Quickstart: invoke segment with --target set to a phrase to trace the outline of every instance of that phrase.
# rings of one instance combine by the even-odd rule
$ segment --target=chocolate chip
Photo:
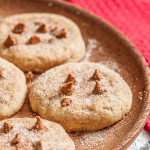
[[[69,98],[64,98],[61,102],[62,107],[64,107],[70,105],[72,102],[73,101]]]
[[[74,83],[70,82],[68,83],[67,83],[61,87],[61,92],[67,95],[72,95],[75,91],[74,86],[73,88],[73,84]]]
[[[9,48],[10,47],[16,45],[17,45],[17,41],[16,38],[11,35],[8,35],[8,36],[4,43],[4,46]]]
[[[25,25],[23,23],[19,23],[14,27],[13,32],[19,34],[20,34],[24,31]]]
[[[29,41],[29,44],[37,44],[41,42],[40,38],[36,36],[32,36]]]

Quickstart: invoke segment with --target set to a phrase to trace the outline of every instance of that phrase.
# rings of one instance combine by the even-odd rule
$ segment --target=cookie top
[[[38,13],[30,13],[26,14],[23,14],[11,16],[4,19],[0,25],[0,56],[12,62],[22,70],[25,71],[42,72],[50,68],[63,63],[67,62],[78,61],[84,56],[85,50],[85,46],[79,27],[72,21],[63,16],[54,14]]]
[[[119,74],[97,63],[69,63],[54,68],[41,75],[33,84],[30,91],[29,95],[30,103],[32,110],[37,113],[44,118],[60,123],[67,131],[92,131],[106,127],[111,125],[118,121],[130,110],[132,103],[132,94],[130,89],[126,82],[122,78]]]
[[[40,117],[36,117],[36,119],[32,118],[13,118],[4,120],[0,122],[0,149],[3,150],[52,150],[67,150],[65,149],[71,150],[75,150],[75,146],[74,143],[61,126],[56,123],[41,119]]]
[[[24,102],[27,90],[26,81],[25,75],[24,75],[22,71],[15,66],[9,62],[1,58],[0,59],[0,119],[2,119],[10,116],[17,112],[22,106]]]

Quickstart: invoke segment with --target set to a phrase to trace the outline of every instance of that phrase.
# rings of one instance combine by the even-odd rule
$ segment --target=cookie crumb
[[[66,80],[66,83],[71,82],[74,84],[76,83],[76,79],[75,78],[72,74],[68,74],[68,76]]]
[[[48,31],[48,29],[46,25],[45,24],[41,24],[37,30],[36,31],[36,32],[43,33],[47,33]]]
[[[98,80],[99,82],[100,78],[100,70],[99,69],[95,69],[95,70],[91,78],[93,80]]]
[[[16,144],[20,143],[21,139],[21,136],[18,132],[12,142],[12,144]]]
[[[37,36],[33,35],[33,37],[32,35],[29,41],[29,44],[37,44],[41,42],[40,38]]]
[[[6,122],[3,124],[4,132],[6,133],[10,132],[13,128],[13,127],[10,122]]]
[[[64,98],[61,102],[61,106],[64,107],[70,105],[72,102],[73,101],[69,98]]]
[[[33,81],[34,77],[33,73],[30,71],[26,74],[26,77],[28,82]]]
[[[13,32],[19,34],[20,34],[24,31],[25,25],[23,23],[19,23],[14,27]]]
[[[65,84],[61,87],[61,92],[67,95],[72,95],[75,91],[75,87],[74,89],[73,84],[74,83],[70,82]]]
[[[8,36],[4,43],[4,46],[8,48],[12,46],[17,45],[17,41],[15,37],[14,38],[11,34],[9,35]]]
[[[104,93],[105,92],[107,91],[105,90],[103,90],[101,84],[100,86],[100,82],[96,80],[96,82],[93,92],[95,94],[100,94],[100,95]]]
[[[36,116],[37,121],[36,122],[34,126],[31,128],[34,130],[39,130],[48,131],[48,129],[43,123],[42,119],[38,116]]]
[[[58,39],[65,38],[66,38],[67,33],[65,29],[64,28],[62,29],[55,35]]]

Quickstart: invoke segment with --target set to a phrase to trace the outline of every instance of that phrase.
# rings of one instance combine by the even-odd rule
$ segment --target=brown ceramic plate
[[[108,24],[97,17],[91,14],[66,3],[53,1],[49,2],[45,1],[25,0],[0,0],[0,13],[1,17],[7,16],[20,13],[39,12],[44,12],[60,14],[66,16],[76,22],[79,26],[83,34],[88,49],[85,61],[92,61],[101,63],[120,73],[130,86],[132,90],[133,94],[133,103],[132,108],[130,112],[125,118],[114,125],[108,128],[95,132],[85,132],[71,133],[70,135],[75,142],[77,150],[93,150],[103,150],[122,149],[126,149],[134,140],[140,132],[144,125],[149,112],[149,107],[150,97],[149,90],[150,88],[148,76],[148,72],[149,70],[143,58],[137,49],[123,36],[118,31]],[[16,117],[34,116],[29,107],[28,100],[27,100],[23,107],[15,116]],[[94,42],[97,41],[97,43]]]

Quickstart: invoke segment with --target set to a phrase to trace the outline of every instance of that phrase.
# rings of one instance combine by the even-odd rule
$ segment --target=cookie
[[[25,76],[22,71],[15,66],[9,62],[1,58],[0,59],[0,119],[3,119],[9,117],[17,112],[22,106],[24,102],[27,90],[26,81],[26,80]]]
[[[32,118],[13,118],[4,120],[0,122],[0,149],[3,150],[52,150],[75,150],[75,146],[73,141],[72,140],[67,134],[65,131],[59,124],[45,120],[41,119],[40,117],[36,117],[36,119]]]
[[[11,16],[4,19],[0,25],[0,56],[8,60],[18,66],[21,70],[26,71],[30,71],[40,73],[45,71],[57,65],[68,62],[76,62],[82,59],[84,55],[85,51],[85,46],[79,27],[72,21],[63,16],[54,14],[38,13],[29,13],[27,14],[23,14]]]
[[[70,63],[53,68],[44,73],[34,81],[29,94],[30,104],[33,111],[37,113],[42,117],[46,119],[51,120],[60,124],[68,131],[93,131],[107,127],[113,124],[123,118],[129,111],[131,107],[132,103],[132,94],[130,89],[126,82],[122,78],[119,74],[99,64],[95,63]]]

